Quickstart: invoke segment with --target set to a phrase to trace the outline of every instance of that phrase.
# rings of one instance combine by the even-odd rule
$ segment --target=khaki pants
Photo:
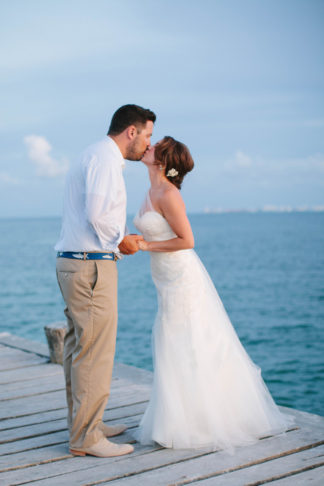
[[[66,306],[65,313],[67,320],[67,331],[64,342],[64,366],[68,412],[68,423],[70,434],[70,447],[81,450],[98,442],[103,436],[100,427],[105,407],[109,396],[115,349],[117,325],[117,266],[115,261],[97,260],[90,260],[86,261],[62,258],[58,258],[56,268],[58,281]]]

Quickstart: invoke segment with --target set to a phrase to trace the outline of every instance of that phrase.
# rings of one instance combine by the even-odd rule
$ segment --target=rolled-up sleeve
[[[126,198],[124,182],[122,174],[122,169],[118,160],[101,160],[94,156],[87,162],[85,177],[85,205],[86,219],[93,230],[100,243],[102,249],[108,251],[117,251],[119,243],[123,239],[125,230]]]

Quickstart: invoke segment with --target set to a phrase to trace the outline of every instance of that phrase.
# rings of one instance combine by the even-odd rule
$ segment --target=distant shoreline
[[[235,213],[319,213],[324,212],[324,206],[308,207],[301,207],[279,206],[280,207],[274,206],[269,205],[262,208],[239,208],[235,209],[221,208],[205,208],[203,211],[204,214],[212,214]]]
[[[216,208],[206,208],[203,210],[195,212],[196,211],[189,211],[187,215],[210,215],[233,214],[301,214],[310,213],[315,214],[324,213],[324,206],[316,208],[269,208],[241,208],[236,209]],[[42,216],[0,216],[0,221],[19,220],[36,220],[61,219],[62,215],[44,215]],[[136,215],[132,213],[131,214],[127,214],[127,218],[132,218]]]

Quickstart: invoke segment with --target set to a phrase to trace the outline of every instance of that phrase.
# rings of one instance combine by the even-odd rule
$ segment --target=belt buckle
[[[118,257],[116,253],[113,253],[114,256],[113,261],[115,261],[115,263],[118,259]]]
[[[87,259],[87,252],[83,252],[83,260],[86,261]]]

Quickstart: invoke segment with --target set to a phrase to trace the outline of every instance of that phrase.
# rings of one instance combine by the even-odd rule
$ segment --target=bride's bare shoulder
[[[164,189],[161,195],[160,202],[161,206],[167,207],[174,206],[184,205],[184,203],[179,189],[172,184],[168,184]]]

